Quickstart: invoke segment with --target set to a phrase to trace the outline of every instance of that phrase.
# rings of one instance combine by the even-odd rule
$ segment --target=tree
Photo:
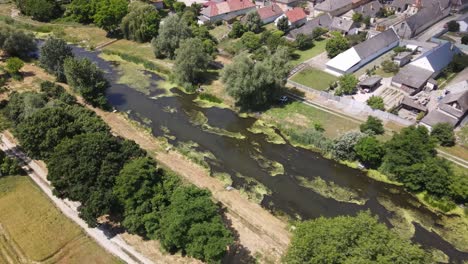
[[[40,49],[40,57],[39,61],[41,66],[48,72],[54,74],[59,82],[65,82],[64,66],[64,62],[67,57],[74,57],[72,49],[64,40],[51,37],[46,40]]]
[[[236,99],[236,103],[244,110],[260,109],[267,106],[276,100],[285,83],[290,68],[289,63],[289,51],[285,48],[278,48],[276,52],[269,56],[264,60],[259,62],[255,62],[245,54],[238,55],[234,58],[233,63],[226,66],[222,74],[222,80],[226,87],[227,92]]]
[[[257,11],[252,11],[248,13],[245,18],[244,25],[247,31],[250,31],[255,33],[259,33],[262,29],[263,22],[262,21]]]
[[[180,19],[179,15],[171,15],[162,20],[158,36],[152,40],[152,44],[154,52],[157,57],[166,57],[174,59],[175,55],[175,51],[179,46],[179,45],[182,40],[190,38],[192,35],[190,28],[184,20]]]
[[[60,6],[58,2],[54,0],[15,0],[18,7],[23,14],[30,16],[34,19],[40,21],[47,22],[60,16],[62,12]]]
[[[26,58],[33,53],[37,51],[37,45],[33,35],[29,33],[26,33],[20,30],[12,29],[8,27],[2,27],[0,30],[0,48],[4,50],[9,56],[22,58]]]
[[[232,24],[232,26],[231,30],[228,34],[229,38],[238,38],[242,36],[247,30],[245,26],[243,25],[238,21],[237,21]]]
[[[316,27],[313,31],[312,33],[313,39],[317,39],[329,31],[325,28],[320,27]]]
[[[80,93],[87,102],[96,107],[105,108],[107,107],[107,100],[105,96],[105,92],[110,85],[104,76],[104,72],[88,59],[77,59],[68,57],[64,61],[64,72],[68,84],[76,91]]]
[[[345,74],[339,78],[339,87],[336,91],[335,93],[339,96],[344,95],[348,95],[353,94],[357,91],[356,87],[359,81],[358,80],[354,75],[350,74]]]
[[[176,58],[174,66],[173,72],[176,82],[180,84],[189,83],[195,83],[200,82],[203,76],[207,69],[210,59],[210,55],[204,51],[204,44],[200,39],[196,38],[190,38],[182,41],[179,48],[176,51]]]
[[[332,58],[343,52],[349,48],[349,45],[347,39],[337,32],[333,32],[333,36],[326,44],[326,50],[329,58]]]
[[[296,36],[295,43],[296,47],[300,50],[305,50],[310,48],[313,47],[313,39],[309,36],[307,36],[301,33]]]
[[[186,7],[185,3],[176,1],[173,5],[174,6],[172,6],[175,12],[180,14],[181,13],[183,12]]]
[[[369,132],[376,135],[380,135],[385,133],[385,130],[382,122],[383,121],[378,118],[372,116],[368,116],[368,117],[365,123],[362,123],[360,126],[360,131],[364,133],[369,133]]]
[[[123,35],[126,39],[133,40],[139,42],[149,42],[152,38],[157,37],[160,19],[160,15],[156,9],[153,5],[140,2],[132,2],[129,7],[129,12],[122,20],[120,27],[122,31]]]
[[[361,13],[357,13],[357,12],[352,15],[352,20],[357,23],[358,23],[362,22],[363,18],[363,15]]]
[[[256,50],[261,47],[260,37],[255,34],[255,33],[249,31],[245,33],[244,33],[241,38],[240,40],[244,48],[245,47],[248,51],[252,52]]]
[[[98,1],[94,0],[72,0],[70,4],[66,6],[65,16],[69,17],[73,20],[77,22],[86,24],[94,22],[93,21],[93,17],[96,12]]]
[[[345,160],[354,161],[356,158],[356,153],[354,150],[355,145],[363,138],[367,135],[360,132],[355,131],[351,131],[351,132],[346,133],[334,141],[334,143],[332,147],[332,155],[336,158],[340,160]]]
[[[447,27],[448,31],[453,32],[458,32],[460,30],[460,26],[458,22],[453,20],[452,20],[447,23]]]
[[[169,251],[185,250],[189,256],[193,256],[208,262],[219,262],[225,253],[228,245],[232,243],[232,236],[222,223],[221,217],[217,214],[218,208],[211,200],[210,193],[206,190],[199,189],[192,186],[181,186],[174,191],[170,200],[170,205],[164,210],[161,222],[160,237],[162,246]]]
[[[95,24],[110,33],[114,33],[119,27],[122,20],[128,12],[128,4],[129,4],[128,0],[102,0],[97,2],[96,7],[96,11],[93,16],[93,20]]]
[[[286,32],[289,30],[289,21],[287,17],[285,16],[282,17],[278,20],[276,24],[277,28],[281,31]]]
[[[340,216],[333,218],[326,218],[322,217],[300,223],[295,230],[284,260],[285,264],[306,263],[420,263],[420,264],[433,262],[431,254],[427,253],[418,245],[412,244],[410,240],[404,239],[399,236],[384,225],[378,222],[376,217],[372,217],[369,212],[361,212],[354,216]]]
[[[15,92],[10,95],[10,99],[6,108],[5,113],[8,119],[12,121],[14,126],[16,126],[26,118],[32,115],[37,111],[45,106],[46,102],[46,97],[42,94],[31,92],[17,93]]]
[[[380,110],[385,111],[385,107],[384,103],[383,98],[379,96],[375,96],[373,95],[366,101],[367,105],[369,105],[372,109],[376,109]]]
[[[381,65],[382,66],[382,70],[387,73],[397,73],[399,70],[399,66],[395,63],[389,60],[385,60]]]
[[[381,163],[383,157],[385,153],[383,146],[375,137],[365,137],[360,139],[354,147],[358,160],[362,162],[365,166],[374,169],[379,167]]]
[[[468,35],[464,35],[461,39],[461,43],[465,45],[468,45]]]
[[[6,63],[5,70],[12,76],[20,76],[20,69],[24,66],[24,62],[20,59],[16,57],[13,57],[8,59],[7,58]]]
[[[449,123],[439,123],[435,125],[434,125],[431,132],[431,136],[435,138],[440,144],[442,146],[454,146],[455,144],[455,136],[453,128]]]

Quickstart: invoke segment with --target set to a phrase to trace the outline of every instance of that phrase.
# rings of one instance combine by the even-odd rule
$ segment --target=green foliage
[[[226,87],[227,92],[235,98],[237,104],[244,110],[258,109],[267,106],[272,103],[277,99],[280,92],[283,87],[290,68],[289,63],[289,53],[287,49],[283,48],[278,48],[276,52],[267,57],[264,61],[255,62],[245,54],[240,55],[235,57],[232,64],[226,66],[222,74],[222,80]]]
[[[447,23],[447,28],[449,32],[458,32],[460,30],[460,26],[458,22],[454,20],[452,20]]]
[[[289,29],[289,21],[287,17],[285,16],[282,17],[278,20],[276,25],[278,29],[279,30],[285,32],[287,32]]]
[[[103,53],[112,55],[116,55],[120,57],[124,60],[130,62],[143,65],[144,68],[148,70],[155,71],[165,74],[170,74],[170,71],[166,68],[162,66],[156,64],[150,61],[137,56],[132,55],[125,53],[114,51],[109,50],[105,49]]]
[[[0,151],[0,178],[4,176],[17,175],[24,175],[25,173],[23,169],[21,167],[20,162],[17,160],[19,159],[7,157],[3,151]]]
[[[72,18],[72,20],[76,21],[76,22],[88,24],[93,22],[93,17],[96,12],[97,8],[98,1],[96,0],[72,0],[70,4],[66,6],[65,16]]]
[[[65,89],[61,86],[52,82],[46,81],[45,81],[41,83],[40,88],[41,92],[42,92],[50,99],[56,99],[68,105],[71,105],[76,104],[76,98],[65,91]]]
[[[148,42],[153,38],[157,36],[159,27],[160,17],[156,9],[153,5],[140,2],[132,2],[129,7],[129,12],[122,20],[120,27],[122,31],[123,35],[126,39],[133,40],[139,42]]]
[[[10,28],[11,27],[0,27],[0,49],[6,52],[9,56],[22,58],[26,58],[32,53],[37,52],[37,45],[32,34],[23,32],[23,31]]]
[[[376,135],[380,135],[385,133],[385,131],[382,120],[381,120],[378,118],[372,116],[368,116],[368,118],[364,124],[363,122],[360,126],[360,131],[364,133],[369,133],[369,132]]]
[[[434,125],[431,132],[431,136],[435,138],[439,143],[440,145],[445,146],[454,146],[455,144],[455,136],[453,128],[453,126],[448,123],[439,123],[435,125]]]
[[[10,99],[5,109],[5,114],[8,119],[13,122],[13,126],[17,125],[25,119],[32,115],[37,111],[45,106],[46,102],[46,98],[43,94],[39,94],[31,92],[19,93],[14,92],[14,93],[10,95]]]
[[[297,228],[294,232],[292,240],[283,262],[290,264],[307,263],[421,263],[420,264],[433,262],[430,254],[421,249],[419,245],[414,245],[408,240],[401,238],[395,233],[379,222],[367,212],[361,212],[356,216],[341,216],[333,218],[326,218],[322,217],[304,222],[298,224]]]
[[[354,150],[359,161],[363,163],[366,167],[374,169],[379,167],[381,163],[383,155],[386,154],[382,144],[374,137],[364,137],[354,146]]]
[[[397,46],[399,47],[395,47],[393,50],[394,52],[398,54],[399,53],[405,52],[407,51],[411,51],[411,49],[410,49],[405,46]]]
[[[327,52],[329,58],[332,58],[343,52],[349,48],[349,44],[347,40],[347,39],[340,34],[339,33],[335,33],[332,38],[328,41],[325,48]]]
[[[352,15],[352,20],[357,23],[362,22],[363,20],[363,15],[361,13],[357,13],[357,12]]]
[[[347,160],[352,161],[356,160],[356,153],[354,149],[355,145],[363,138],[367,135],[360,132],[355,131],[351,131],[344,134],[334,141],[331,151],[332,155],[339,160]]]
[[[231,30],[228,34],[229,38],[233,38],[233,39],[241,37],[247,30],[245,26],[243,25],[238,21],[237,21],[232,24],[232,26]]]
[[[244,26],[247,31],[250,31],[254,33],[259,33],[262,29],[263,22],[262,21],[257,11],[251,11],[246,15],[244,23]]]
[[[191,30],[187,23],[180,18],[179,15],[170,15],[164,19],[161,23],[158,36],[152,40],[152,44],[155,55],[159,58],[166,57],[174,59],[175,55],[175,51],[179,46],[182,40],[190,38],[192,34]]]
[[[385,107],[384,103],[383,98],[379,96],[375,96],[373,95],[366,101],[367,105],[369,105],[372,109],[376,109],[380,110],[385,111]]]
[[[397,73],[399,70],[399,66],[395,63],[389,60],[385,60],[381,65],[382,66],[382,70],[387,73]]]
[[[19,70],[24,66],[24,62],[20,59],[16,57],[12,57],[7,59],[6,62],[5,70],[12,76],[14,77],[19,75],[20,76],[21,76]]]
[[[196,188],[192,186],[182,186],[174,191],[170,200],[170,204],[164,211],[161,220],[160,237],[162,246],[169,251],[174,251],[184,249],[187,254],[208,262],[216,262],[220,261],[225,252],[228,245],[232,243],[233,239],[229,231],[223,226],[221,217],[217,213],[218,207],[212,202],[208,191]]]
[[[302,34],[298,34],[295,40],[295,43],[296,47],[300,50],[306,50],[312,47],[313,47],[313,41],[312,37],[308,36],[305,35],[301,33]]]
[[[369,16],[365,16],[367,17],[364,17],[362,21],[366,26],[368,28],[371,24],[371,17]]]
[[[318,27],[313,30],[312,35],[313,39],[317,39],[329,31],[326,28]]]
[[[362,31],[357,34],[349,35],[348,34],[345,38],[347,39],[348,45],[350,47],[354,46],[366,40],[367,36],[367,32],[363,31]]]
[[[279,30],[266,30],[268,31],[264,31],[261,35],[261,43],[263,43],[270,51],[274,51],[280,46],[288,47],[289,46],[289,42],[283,38],[284,32]]]
[[[108,108],[105,92],[110,85],[104,76],[104,72],[88,59],[77,59],[68,57],[64,61],[64,72],[68,84],[76,91],[80,93],[87,102],[96,107],[104,108]]]
[[[467,203],[468,201],[468,173],[464,170],[460,172],[454,172],[451,178],[451,182],[449,187],[450,191],[450,195],[456,202],[461,203]]]
[[[282,133],[286,134],[290,138],[291,142],[299,144],[303,146],[312,146],[322,151],[322,153],[328,153],[331,149],[333,145],[333,142],[325,136],[324,137],[323,132],[316,128],[312,129],[307,129],[304,131],[300,131],[294,128],[281,128]]]
[[[453,56],[453,58],[451,62],[444,71],[452,72],[453,73],[457,73],[468,67],[468,55],[461,53],[462,54],[457,54]]]
[[[22,13],[26,15],[31,17],[36,20],[46,22],[56,18],[61,15],[62,11],[58,2],[54,0],[15,0],[16,4]]]
[[[173,70],[173,75],[177,83],[182,84],[188,83],[192,84],[200,82],[204,73],[206,72],[209,62],[210,58],[210,54],[204,52],[204,47],[203,43],[200,39],[196,38],[190,38],[182,41],[179,48],[176,51],[176,58]]]
[[[64,62],[67,57],[74,57],[72,52],[72,48],[68,46],[64,40],[51,37],[46,40],[40,49],[40,58],[39,60],[40,64],[46,71],[55,75],[58,81],[63,82],[65,81],[64,66]]]
[[[219,104],[223,102],[223,100],[219,98],[214,95],[207,93],[200,93],[198,97],[202,100],[208,101],[210,102],[217,103]]]
[[[461,39],[461,43],[465,45],[468,45],[468,35],[464,35]]]
[[[339,78],[339,87],[336,91],[335,94],[339,96],[343,95],[347,95],[354,94],[357,90],[358,79],[355,76],[351,74],[345,74]]]
[[[240,40],[240,41],[245,48],[250,52],[257,50],[261,46],[260,37],[255,34],[255,33],[248,31],[243,34]]]
[[[128,0],[101,0],[96,2],[96,10],[93,16],[93,22],[98,26],[111,33],[118,29],[122,20],[128,12],[128,4],[129,4]]]

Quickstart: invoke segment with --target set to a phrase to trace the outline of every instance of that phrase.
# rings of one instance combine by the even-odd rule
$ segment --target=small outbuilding
[[[378,76],[372,76],[358,83],[358,86],[362,89],[366,89],[370,91],[372,91],[378,87],[380,86],[382,78]]]

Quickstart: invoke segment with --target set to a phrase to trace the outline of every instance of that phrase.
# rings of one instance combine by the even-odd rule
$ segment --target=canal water
[[[75,47],[74,52],[77,57],[90,59],[103,69],[112,86],[107,93],[108,101],[119,111],[129,113],[130,117],[149,126],[155,136],[167,136],[170,144],[177,145],[181,142],[194,142],[193,148],[200,152],[209,153],[205,159],[212,172],[228,173],[232,177],[234,189],[261,186],[268,191],[261,203],[267,209],[303,219],[309,219],[321,216],[330,217],[341,215],[353,215],[362,210],[369,210],[388,226],[394,214],[386,209],[381,203],[383,199],[401,208],[409,209],[422,216],[427,223],[435,225],[441,218],[424,207],[413,197],[399,187],[373,180],[359,170],[353,169],[323,157],[318,153],[293,146],[289,144],[270,144],[264,134],[255,134],[247,130],[257,121],[253,118],[242,118],[230,109],[210,108],[203,108],[194,103],[195,95],[187,95],[173,88],[172,92],[176,95],[168,97],[158,96],[163,92],[154,85],[149,94],[142,93],[126,85],[118,84],[119,74],[115,64],[101,59],[98,52],[92,52]],[[320,195],[309,188],[304,187],[300,179],[313,180],[316,176],[350,190],[367,202],[363,204],[340,202]],[[427,230],[417,223],[413,240],[429,249],[434,248],[443,251],[454,262],[460,262],[468,259],[468,253],[459,251],[435,233]],[[201,113],[206,116],[208,125],[243,137],[222,135],[203,128],[193,119]],[[285,172],[275,176],[271,176],[271,169],[264,164],[282,164]],[[160,80],[159,76],[149,73],[154,81]]]

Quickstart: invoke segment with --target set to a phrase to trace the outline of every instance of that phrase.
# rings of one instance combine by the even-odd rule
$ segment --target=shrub
[[[310,48],[313,47],[313,41],[312,37],[308,36],[305,35],[301,33],[296,38],[295,43],[296,47],[300,50],[305,50]]]
[[[460,30],[460,26],[458,22],[453,20],[447,23],[447,27],[448,31],[453,32],[458,32]]]
[[[360,131],[364,133],[368,133],[369,131],[372,133],[377,135],[384,134],[385,130],[382,122],[383,121],[378,118],[372,116],[368,116],[368,118],[365,123],[361,124],[360,127]]]
[[[383,98],[379,96],[375,96],[373,95],[366,101],[367,105],[369,105],[372,109],[376,109],[384,111],[385,110],[385,106],[384,103]]]
[[[433,137],[439,142],[441,146],[451,146],[455,145],[455,136],[453,128],[449,123],[438,123],[432,128],[431,135]]]
[[[381,67],[382,65],[382,70],[387,73],[397,73],[399,70],[399,66],[395,63],[389,60],[385,60],[387,61],[382,62]]]
[[[223,102],[222,99],[219,98],[214,95],[207,93],[202,93],[198,96],[201,100],[210,101],[208,102],[218,103],[218,104]]]

